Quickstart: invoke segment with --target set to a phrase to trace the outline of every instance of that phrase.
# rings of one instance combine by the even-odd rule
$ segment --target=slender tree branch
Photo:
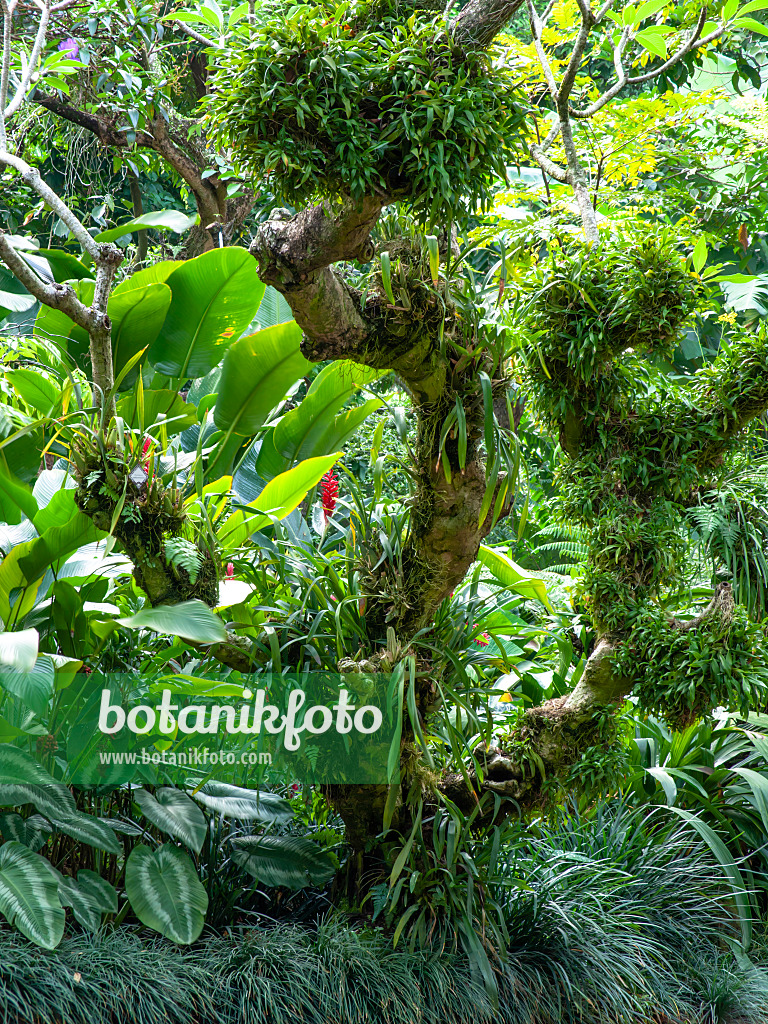
[[[531,0],[526,0],[529,14],[529,18],[534,45],[545,79],[548,89],[553,101],[557,104],[559,96],[557,85],[552,68],[541,40],[541,34],[542,26]]]
[[[45,42],[50,15],[50,11],[47,0],[36,3],[41,12],[40,22],[36,34],[35,39],[25,71],[18,83],[13,99],[3,112],[6,118],[12,116],[19,108],[26,97],[32,77],[36,72],[42,49]]]
[[[701,34],[707,19],[707,8],[703,7],[701,11],[695,28],[689,40],[660,67],[645,74],[627,79],[627,85],[638,85],[650,81],[659,76],[676,64],[696,46],[706,45],[720,37],[724,30],[724,25],[710,33],[702,39]]]
[[[69,229],[85,251],[96,261],[101,257],[101,247],[94,240],[83,224],[41,177],[37,169],[32,167],[23,160],[7,152],[0,151],[0,163],[13,168],[32,189],[41,197]]]
[[[203,45],[211,47],[216,47],[217,44],[212,40],[200,33],[184,22],[174,21],[173,26]]]

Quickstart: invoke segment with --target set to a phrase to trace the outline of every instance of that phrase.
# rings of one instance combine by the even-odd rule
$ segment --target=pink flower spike
[[[231,579],[234,575],[234,566],[232,562],[228,562],[226,566],[226,577]]]

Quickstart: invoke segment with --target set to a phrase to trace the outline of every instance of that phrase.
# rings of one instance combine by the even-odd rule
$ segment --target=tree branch
[[[522,5],[525,0],[469,0],[448,29],[454,43],[461,51],[468,52],[486,49]]]

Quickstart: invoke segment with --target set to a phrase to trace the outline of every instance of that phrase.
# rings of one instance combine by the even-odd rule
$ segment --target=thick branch
[[[451,36],[456,46],[465,52],[486,49],[522,5],[525,0],[470,0],[465,5],[450,27]]]

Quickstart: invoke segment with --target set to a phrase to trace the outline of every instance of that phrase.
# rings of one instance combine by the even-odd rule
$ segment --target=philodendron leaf
[[[305,836],[284,836],[260,835],[232,839],[233,860],[265,885],[298,889],[311,885],[323,885],[332,878],[336,869],[336,862],[332,855]]]
[[[198,938],[202,930],[208,906],[208,896],[198,877],[193,863],[188,854],[171,844],[167,844],[154,851],[143,844],[134,848],[127,861],[125,877],[125,890],[134,912],[142,923],[177,943],[190,944]]]
[[[289,821],[293,816],[293,809],[288,801],[270,792],[244,789],[224,782],[210,781],[193,793],[194,798],[209,810],[230,817],[247,820],[253,819],[266,823]]]
[[[58,897],[58,881],[48,864],[42,857],[17,841],[11,840],[0,846],[0,913],[26,937],[36,944],[48,949],[56,948],[62,937],[66,919]]]
[[[207,830],[207,825],[205,817],[199,806],[185,793],[172,787],[164,787],[157,790],[154,795],[143,789],[135,790],[132,795],[143,814],[152,824],[179,840],[198,854],[202,848]]]
[[[117,892],[110,883],[95,872],[87,869],[81,869],[77,874],[77,879],[65,876],[59,881],[58,894],[62,906],[71,907],[76,920],[88,930],[97,931],[101,925],[103,913],[117,913],[118,905]]]

